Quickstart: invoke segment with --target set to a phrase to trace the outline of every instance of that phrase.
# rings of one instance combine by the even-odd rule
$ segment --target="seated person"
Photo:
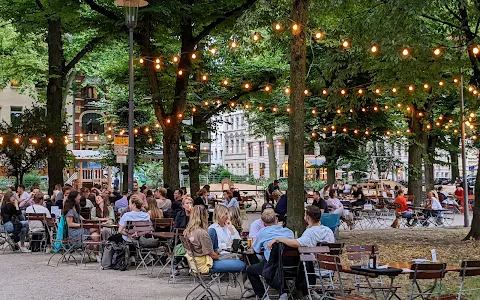
[[[265,227],[264,223],[261,218],[259,218],[251,223],[249,230],[249,235],[248,237],[252,239],[256,239],[260,230]],[[274,208],[273,204],[268,203],[264,203],[266,204],[262,205],[262,212],[261,210],[262,214],[264,210],[269,208],[272,209]]]
[[[308,226],[300,238],[296,239],[282,238],[281,237],[273,239],[266,248],[271,249],[274,243],[278,242],[294,248],[305,247],[314,247],[321,243],[335,243],[334,232],[329,228],[320,224],[321,212],[319,208],[315,206],[311,205],[306,207],[304,219]]]
[[[237,198],[233,197],[233,193],[229,190],[224,190],[223,193],[223,199],[225,200],[223,204],[228,208],[232,206],[238,207],[239,209],[239,204]]]
[[[438,194],[438,200],[442,203],[443,203],[445,199],[446,201],[448,198],[448,194],[443,191],[443,187],[441,186],[439,186],[437,190]]]
[[[57,196],[57,201],[56,199],[55,206],[56,206],[60,209],[63,209],[63,205],[66,200],[67,199],[69,194],[72,190],[72,188],[68,186],[65,186],[63,189],[63,193],[59,193]],[[63,198],[60,198],[60,196],[63,196]]]
[[[157,200],[152,196],[148,196],[147,199],[147,212],[150,216],[151,219],[159,219],[165,217],[163,216],[163,212],[159,207],[158,209]]]
[[[342,203],[337,197],[337,195],[335,191],[334,190],[330,190],[329,193],[329,195],[327,203],[328,207],[330,207],[330,213],[335,214],[342,216],[344,215],[344,207]]]
[[[243,220],[241,212],[239,208],[235,206],[231,206],[228,210],[229,210],[229,218],[232,224],[239,233],[242,233],[243,229]]]
[[[189,196],[182,201],[182,207],[181,209],[177,211],[174,222],[174,228],[185,228],[188,224],[190,216],[190,213],[193,206],[193,201]]]
[[[286,222],[287,208],[287,201],[288,199],[287,194],[281,195],[281,193],[279,190],[275,190],[272,195],[274,200],[277,202],[277,206],[276,204],[274,211],[278,216],[279,221]]]
[[[366,199],[361,187],[357,187],[355,184],[353,187],[352,185],[352,194],[354,201],[350,203],[353,207],[357,207],[365,205],[366,201]]]
[[[175,219],[177,213],[182,209],[184,196],[184,192],[182,189],[178,189],[174,191],[174,200],[172,203],[171,210],[172,208],[172,213],[171,217]]]
[[[213,243],[214,250],[222,254],[222,250],[226,250],[232,246],[234,239],[241,239],[240,235],[231,222],[229,218],[229,211],[227,207],[223,205],[216,205],[213,216],[214,223],[208,227],[208,233]]]
[[[29,193],[29,198],[23,201],[19,204],[20,209],[23,210],[30,206],[34,205],[34,199],[36,194],[41,192],[40,191],[38,188],[32,188],[31,191],[30,195]]]
[[[425,209],[427,210],[424,210],[425,217],[435,217],[437,225],[442,225],[443,222],[442,217],[442,212],[443,208],[440,202],[436,196],[436,192],[432,190],[432,191],[428,192],[427,197],[428,198],[425,204]],[[428,224],[425,220],[423,223],[424,226],[428,226]]]
[[[168,212],[171,208],[172,204],[171,200],[167,198],[167,189],[163,188],[159,188],[161,189],[155,191],[154,196],[155,199],[157,203],[158,208],[162,210],[163,214],[164,213]]]
[[[128,198],[128,190],[124,190],[122,194],[122,198],[116,201],[115,204],[114,210],[120,214],[127,210],[129,205]]]
[[[407,219],[407,226],[415,226],[417,222],[416,218],[412,223],[410,223],[413,218],[412,212],[408,207],[407,203],[407,199],[404,196],[404,192],[402,189],[398,189],[400,190],[397,190],[397,196],[394,201],[396,213]],[[399,220],[400,219],[396,218],[391,226],[391,227],[395,228],[399,227]]]
[[[323,199],[320,196],[320,192],[318,191],[314,191],[313,194],[313,200],[312,205],[313,205],[319,208],[322,214],[324,213],[328,213],[329,212],[327,202]]]
[[[207,209],[208,207],[208,193],[206,189],[202,188],[197,192],[197,196],[194,200],[193,205],[204,205]]]
[[[219,256],[213,247],[212,241],[207,231],[208,221],[208,216],[207,209],[202,205],[197,205],[192,208],[190,220],[184,232],[184,236],[190,243],[192,252],[187,254],[194,256],[198,267],[198,270],[203,273],[217,273],[242,272],[245,268],[245,263],[240,260],[230,259],[219,260]],[[187,256],[191,269],[195,271],[195,267]]]
[[[82,244],[88,237],[90,234],[93,241],[99,241],[100,237],[99,233],[94,229],[89,230],[89,229],[82,228],[81,222],[84,218],[79,215],[80,209],[80,201],[81,195],[76,191],[72,190],[69,194],[67,199],[64,204],[62,215],[65,216],[68,229],[68,236],[73,242],[76,247],[81,247]],[[97,256],[97,260],[100,258]]]
[[[113,207],[110,204],[108,195],[104,194],[95,197],[95,207],[92,208],[91,213],[91,220],[98,220],[104,223],[113,224],[115,223],[115,215]],[[101,232],[102,240],[107,240],[112,234],[112,229],[110,228],[102,227]]]
[[[247,269],[247,275],[252,285],[253,291],[246,292],[244,296],[246,298],[256,295],[261,300],[265,292],[264,286],[259,276],[262,275],[263,269],[270,256],[271,249],[267,247],[271,241],[277,238],[285,238],[294,239],[294,233],[289,229],[278,225],[278,220],[273,209],[265,209],[262,214],[261,218],[264,223],[265,228],[261,229],[253,244],[253,248],[256,253],[261,253],[263,247],[264,251],[264,255],[265,259],[256,264],[251,265]],[[284,297],[282,293],[282,297]]]
[[[4,225],[4,230],[8,233],[14,233],[14,219],[18,219],[21,225],[21,231],[19,235],[20,241],[20,248],[21,252],[30,252],[30,250],[25,247],[25,243],[26,235],[29,230],[29,225],[27,221],[21,221],[22,215],[19,206],[19,201],[12,191],[7,191],[3,197],[1,207],[1,217]],[[18,251],[17,245],[14,246]]]
[[[132,195],[130,199],[129,209],[130,211],[124,213],[119,222],[119,226],[118,231],[122,236],[123,240],[128,242],[132,242],[132,238],[134,238],[131,233],[126,232],[125,227],[126,229],[127,222],[134,221],[150,221],[150,215],[142,210],[143,206],[143,201],[136,195]]]
[[[47,207],[43,206],[44,201],[44,197],[43,193],[39,192],[35,194],[34,201],[34,205],[27,207],[25,212],[28,214],[29,213],[44,214],[46,218],[51,218],[51,214]],[[48,230],[46,232],[45,224],[41,221],[28,221],[31,234],[34,235],[41,235],[46,234],[46,244],[50,246],[50,240]],[[35,238],[38,242],[41,238]],[[47,249],[45,250],[48,252],[51,250]]]

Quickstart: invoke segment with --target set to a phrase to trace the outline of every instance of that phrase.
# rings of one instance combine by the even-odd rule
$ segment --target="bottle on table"
[[[372,244],[372,248],[369,259],[369,268],[372,269],[376,269],[377,264],[376,259],[377,261],[375,253],[375,248]]]

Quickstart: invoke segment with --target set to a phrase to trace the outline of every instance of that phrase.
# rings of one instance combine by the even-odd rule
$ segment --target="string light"
[[[193,60],[197,59],[198,56],[197,53],[196,54],[195,52],[191,54],[191,59]]]
[[[138,129],[134,129],[134,133],[137,134],[138,133]]]
[[[290,94],[290,88],[286,87],[285,89],[284,87],[284,92],[286,95]]]
[[[407,111],[411,111],[411,108],[409,107],[406,108]]]
[[[475,89],[471,86],[469,86],[468,91],[471,92]]]
[[[344,42],[343,40],[342,47],[345,49],[350,47],[350,42],[348,40],[345,40]]]
[[[158,71],[159,70],[161,69],[161,65],[160,64],[156,64],[155,67]]]
[[[346,95],[347,94],[347,90],[345,89],[341,89],[341,92],[339,92],[343,95]]]
[[[291,111],[290,107],[287,107],[286,110],[289,114]]]
[[[193,106],[192,111],[194,114],[197,110],[197,108],[195,107],[194,108]]]
[[[177,76],[183,76],[183,72],[184,74],[183,70],[178,70],[177,74],[179,75]]]
[[[161,61],[158,57],[155,61],[156,64],[160,64],[161,62]]]
[[[322,39],[323,35],[324,34],[320,31],[319,31],[315,33],[315,39],[318,40]]]
[[[372,45],[370,49],[371,53],[375,54],[378,53],[378,46],[376,45]]]
[[[366,112],[366,108],[362,108],[362,112]]]
[[[435,56],[440,56],[441,54],[441,49],[440,48],[436,48],[433,52]]]
[[[423,87],[425,88],[423,89],[429,89],[429,84],[425,83]]]
[[[472,49],[472,53],[475,55],[479,54],[480,53],[480,49],[476,46],[475,45]]]
[[[443,116],[441,114],[438,119],[441,120],[443,120]]]
[[[170,124],[171,123],[171,119],[169,118],[167,118],[166,121],[167,124]]]
[[[230,48],[234,49],[238,47],[238,43],[234,40],[233,39],[230,43]]]
[[[208,74],[204,74],[201,76],[201,80],[205,82],[206,81],[208,80]]]
[[[108,137],[106,138],[111,139],[112,137],[112,135],[110,134],[106,136]]]
[[[412,85],[411,84],[408,88],[409,91],[412,92],[414,91],[414,86]]]
[[[378,111],[378,107],[376,106],[372,109],[376,112]]]
[[[48,142],[49,144],[53,144],[54,140],[52,138],[48,138]],[[0,145],[3,141],[3,138],[0,138]]]
[[[213,47],[209,49],[209,52],[212,54],[210,55],[215,55],[217,53],[217,49],[214,47]]]
[[[274,26],[274,28],[277,32],[278,31],[282,30],[282,25],[280,23],[276,23]]]
[[[398,108],[401,108],[402,106],[401,102],[400,104],[399,102],[397,105]]]
[[[82,138],[80,138],[79,141],[82,142],[85,140]]]
[[[410,53],[409,49],[408,48],[404,48],[402,51],[402,55],[405,57],[408,57]]]
[[[150,129],[147,127],[144,129],[145,133],[148,133]]]
[[[224,79],[222,82],[223,87],[224,86],[228,86],[229,84],[229,80],[228,79]]]
[[[235,102],[231,102],[230,105],[233,109],[236,105],[236,103]]]
[[[316,136],[316,132],[312,132],[311,134],[313,138],[314,137]]]
[[[156,128],[159,128],[160,126],[159,122],[158,124],[157,122],[155,125]],[[180,113],[179,115],[181,115]]]
[[[255,42],[259,41],[261,37],[259,33],[256,32],[252,37],[252,40]]]
[[[362,95],[363,93],[363,89],[359,89],[358,92],[358,94]]]
[[[273,112],[277,112],[278,110],[278,108],[277,107],[273,107],[272,110]]]
[[[244,87],[243,85],[244,89],[249,90],[251,88],[251,84],[247,82],[248,83],[244,83]]]
[[[243,107],[247,110],[250,108],[249,104],[247,104]]]
[[[328,94],[328,90],[327,89],[323,89],[322,92],[323,95],[327,95]]]
[[[264,91],[267,92],[271,92],[272,88],[270,85],[266,85],[264,88]]]
[[[385,110],[388,110],[390,108],[388,107],[390,106],[386,105],[384,106]]]
[[[367,129],[365,132],[365,135],[369,135],[370,133]]]
[[[152,143],[153,142],[153,138],[151,136],[148,140],[149,143]]]
[[[144,59],[142,58],[140,58],[139,61],[140,64],[144,64]]]
[[[380,94],[381,93],[380,89],[377,88],[375,91],[376,94]]]
[[[38,144],[38,140],[34,138],[32,140],[31,138],[31,143],[35,145]]]
[[[292,25],[292,32],[293,34],[297,34],[298,33],[300,29],[300,25],[295,23]]]
[[[204,105],[206,106],[210,106],[208,105],[210,104],[208,100],[206,100],[205,102],[204,100]]]
[[[343,132],[345,132],[345,133],[349,130],[347,128],[343,128]]]
[[[309,95],[309,91],[310,90],[306,89],[305,88],[304,93],[306,96]]]
[[[438,126],[441,126],[441,123],[440,122],[436,122],[437,127]]]
[[[342,113],[341,109],[337,109],[336,113],[337,111],[337,114],[341,114]]]
[[[455,84],[458,83],[458,79],[456,77],[453,81]]]
[[[418,115],[418,117],[422,117],[425,115],[421,112],[419,112]]]
[[[312,114],[316,114],[316,110],[314,109],[312,109],[311,112]]]
[[[397,93],[397,88],[392,88],[392,92],[395,93]]]
[[[180,61],[180,57],[177,55],[176,55],[172,57],[172,62],[177,63]]]
[[[258,111],[263,111],[265,109],[261,106],[260,105],[258,109],[260,110]]]
[[[358,130],[355,129],[354,132],[354,134],[358,134]]]
[[[475,112],[474,114],[473,112],[468,115],[472,118],[476,117],[475,116]]]
[[[440,81],[439,84],[439,86],[444,86],[444,82],[442,81]]]

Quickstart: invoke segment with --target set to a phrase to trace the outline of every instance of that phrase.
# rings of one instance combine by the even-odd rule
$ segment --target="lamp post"
[[[128,156],[128,189],[131,194],[133,191],[134,165],[134,94],[134,74],[133,51],[133,31],[137,24],[139,7],[144,7],[149,4],[144,0],[115,0],[116,5],[124,8],[125,16],[125,23],[129,30],[129,45],[130,49],[129,52],[130,56],[129,69],[129,98],[128,131],[129,135]]]
[[[460,72],[461,76],[460,81],[460,112],[461,134],[461,151],[462,167],[463,185],[464,193],[463,191],[464,209],[464,227],[468,227],[470,225],[468,213],[469,202],[468,197],[468,185],[466,167],[467,169],[466,162],[465,139],[465,129],[464,100],[463,71],[460,67]]]

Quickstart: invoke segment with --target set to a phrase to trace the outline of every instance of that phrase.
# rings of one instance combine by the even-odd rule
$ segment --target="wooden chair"
[[[87,207],[82,207],[80,210],[80,217],[81,215],[84,219],[88,220],[91,219],[91,209]]]
[[[372,299],[374,298],[365,297],[360,295],[354,294],[349,294],[354,288],[346,288],[343,283],[341,274],[344,273],[350,274],[351,272],[341,264],[340,257],[335,255],[317,254],[318,263],[320,268],[326,270],[332,271],[332,273],[337,274],[337,281],[331,281],[329,285],[326,285],[322,277],[321,280],[321,291],[324,299],[345,300],[363,300]]]
[[[411,267],[412,272],[409,277],[412,281],[411,289],[409,298],[410,300],[419,298],[423,300],[428,299],[440,299],[442,285],[442,281],[445,276],[446,272],[446,263],[432,263],[430,264],[413,264]],[[419,280],[433,280],[433,285],[428,288],[423,290],[419,283]]]
[[[456,299],[460,300],[463,296],[463,294],[467,293],[467,294],[471,292],[480,290],[480,288],[474,288],[466,289],[464,288],[465,282],[466,277],[480,276],[480,260],[465,260],[467,261],[462,261],[461,266],[462,270],[460,272],[461,282],[459,291],[458,295]]]
[[[140,246],[139,241],[140,237],[144,237],[147,236],[153,232],[153,227],[151,221],[128,221],[125,229],[127,233],[135,236],[131,243],[135,246],[137,256],[140,260],[140,263],[137,265],[135,274],[137,274],[139,268],[142,266],[148,271],[148,264],[151,263],[145,260],[150,256],[153,250],[148,248],[144,248]],[[153,266],[153,260],[152,263]]]
[[[42,225],[44,229],[45,230],[41,231],[33,232],[31,227],[29,230],[30,237],[30,241],[29,245],[31,251],[31,246],[32,242],[38,242],[40,245],[40,249],[39,247],[40,252],[46,253],[45,252],[48,237],[46,228],[46,221],[47,215],[44,213],[26,213],[25,215],[26,219],[29,223],[30,226],[32,221],[33,222],[41,222]],[[30,253],[34,253],[33,251]]]
[[[83,232],[85,230],[89,233],[82,236],[82,245],[81,249],[82,255],[81,263],[85,267],[87,262],[86,260],[87,256],[91,262],[92,258],[91,256],[96,254],[100,256],[102,252],[103,241],[101,240],[101,236],[102,222],[98,220],[81,220],[81,227]],[[98,234],[98,241],[94,240],[94,233]]]
[[[330,252],[329,248],[325,246],[319,246],[315,247],[299,247],[298,250],[300,254],[300,260],[303,266],[306,280],[308,294],[305,296],[310,300],[312,300],[314,295],[317,296],[319,291],[321,291],[321,285],[317,284],[317,275],[321,275],[316,272],[319,268],[317,259],[316,255],[321,253],[325,254]]]
[[[329,249],[329,255],[340,255],[343,253],[344,243],[321,243],[317,246],[327,246]]]
[[[159,232],[157,231],[168,232],[172,232],[174,221],[174,219],[172,218],[156,218],[151,220],[153,225],[154,231]]]

